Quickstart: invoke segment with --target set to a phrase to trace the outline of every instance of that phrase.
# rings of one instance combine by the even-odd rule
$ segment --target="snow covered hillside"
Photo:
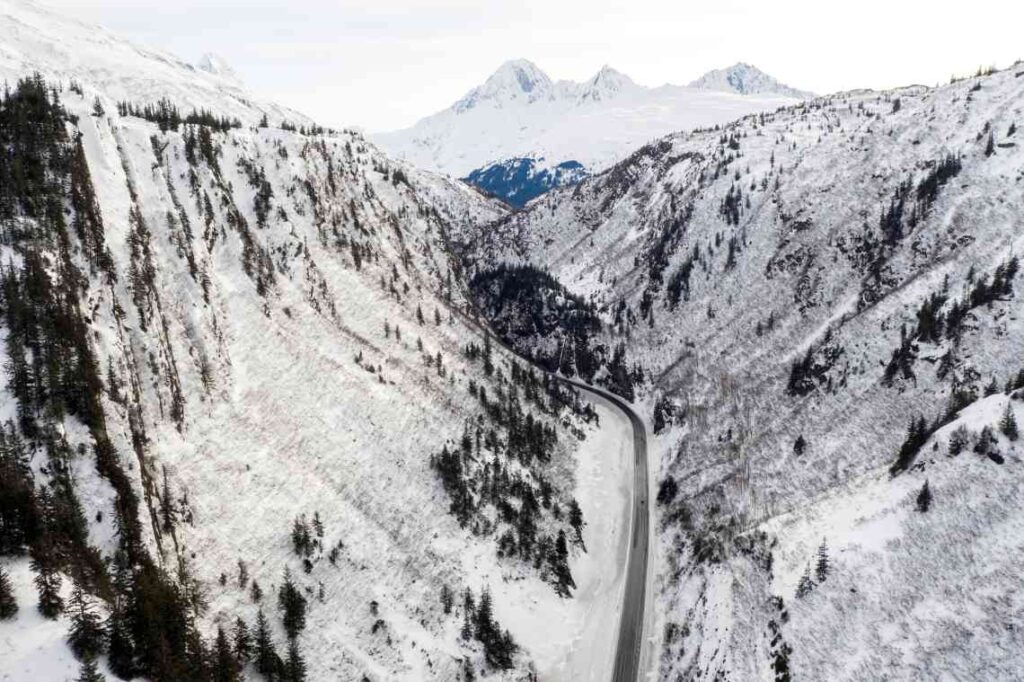
[[[65,82],[72,79],[91,84],[115,101],[127,100],[152,103],[166,97],[183,109],[209,109],[247,123],[255,123],[265,114],[276,126],[286,120],[296,125],[312,123],[306,116],[279,105],[254,100],[228,65],[214,55],[208,55],[197,65],[189,64],[172,55],[130,42],[102,28],[75,20],[29,0],[0,0],[0,76],[11,85],[20,77],[38,72],[48,79]]]
[[[960,80],[943,87],[842,93],[751,116],[717,129],[672,135],[646,146],[621,163],[571,189],[555,190],[495,224],[458,237],[480,273],[506,262],[531,262],[603,310],[605,346],[622,343],[649,380],[640,388],[658,434],[660,542],[659,601],[660,679],[809,680],[1019,679],[1024,654],[1019,563],[1023,551],[1020,446],[999,429],[1008,405],[1019,423],[1024,370],[1024,324],[1019,256],[1024,246],[1024,64]],[[926,479],[932,496],[927,511],[918,511]]]
[[[425,118],[406,130],[372,135],[372,139],[392,154],[422,168],[441,171],[459,177],[509,158],[543,159],[550,169],[564,161],[576,160],[590,171],[601,171],[647,142],[674,131],[724,123],[751,113],[772,110],[795,101],[790,94],[765,93],[745,95],[669,85],[652,88],[637,85],[630,78],[606,66],[586,82],[554,81],[530,61],[517,60],[504,63],[486,82],[472,90],[448,109]]]
[[[623,506],[601,503],[621,496],[622,480],[595,472],[592,438],[616,425],[596,422],[593,408],[497,349],[469,314],[461,266],[449,248],[449,236],[501,217],[506,208],[460,183],[393,161],[356,133],[325,133],[300,116],[249,100],[215,59],[199,70],[22,2],[0,4],[0,69],[10,88],[0,99],[0,250],[5,367],[0,412],[0,679],[13,680],[76,678],[80,665],[65,641],[71,631],[77,657],[123,679],[446,680],[475,678],[520,679],[567,668],[564,655],[593,624],[582,616],[609,609]]]

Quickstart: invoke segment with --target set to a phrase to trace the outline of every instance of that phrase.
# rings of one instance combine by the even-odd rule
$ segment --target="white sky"
[[[1024,0],[863,0],[856,2],[797,0],[708,0],[699,4],[676,0],[291,0],[41,0],[51,6],[193,61],[209,50],[225,58],[255,93],[305,112],[326,126],[354,125],[373,131],[404,127],[452,103],[510,58],[528,58],[554,78],[586,79],[607,63],[645,85],[684,84],[711,69],[746,60],[791,86],[822,93],[858,87],[882,88],[913,83],[935,84],[991,63],[1003,67],[1024,56]]]

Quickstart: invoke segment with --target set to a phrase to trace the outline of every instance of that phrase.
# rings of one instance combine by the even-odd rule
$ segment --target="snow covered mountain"
[[[645,371],[640,391],[657,434],[659,492],[658,679],[823,680],[1019,679],[1024,674],[1019,559],[1024,551],[1024,455],[1017,426],[1024,415],[1024,318],[1021,314],[1024,184],[1024,62],[1010,68],[932,89],[842,93],[743,118],[719,130],[670,135],[643,148],[619,164],[569,189],[557,189],[484,229],[457,236],[477,272],[503,272],[524,261],[547,272],[606,319],[598,338],[609,348],[620,342]]]
[[[286,120],[295,125],[311,124],[310,119],[286,107],[253,99],[232,69],[221,59],[210,53],[196,66],[164,52],[132,43],[102,28],[73,19],[29,0],[0,0],[0,74],[11,82],[20,76],[37,72],[48,79],[66,81],[73,79],[91,84],[112,101],[128,100],[154,103],[164,96],[183,109],[209,109],[247,123],[256,123],[264,114],[276,125]]]
[[[601,171],[649,141],[675,131],[725,123],[751,113],[771,110],[794,102],[793,94],[770,93],[749,95],[669,85],[651,88],[638,85],[626,76],[606,66],[586,82],[554,81],[527,59],[506,62],[484,82],[447,109],[425,118],[406,130],[372,135],[372,139],[392,154],[415,165],[461,177],[509,158],[545,159],[550,168],[564,161],[575,160],[591,171]]]
[[[799,99],[808,99],[814,97],[813,93],[796,89],[782,83],[752,65],[744,63],[737,63],[727,68],[710,71],[698,79],[690,83],[688,87],[706,90],[729,92],[744,95],[771,94]]]
[[[4,680],[72,679],[94,662],[103,673],[126,679],[451,680],[473,675],[509,680],[570,677],[589,664],[580,637],[609,651],[618,591],[613,575],[626,535],[622,482],[628,434],[604,408],[581,404],[576,394],[541,378],[496,346],[467,311],[468,290],[448,237],[502,216],[507,209],[461,183],[394,161],[354,132],[329,133],[284,107],[255,101],[211,58],[201,69],[26,3],[1,0],[0,73],[10,86],[0,98],[0,303],[5,372],[0,388],[0,672]]]

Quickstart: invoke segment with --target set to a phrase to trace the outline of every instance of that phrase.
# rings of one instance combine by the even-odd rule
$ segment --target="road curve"
[[[629,418],[634,433],[634,487],[630,542],[627,563],[627,571],[620,620],[619,633],[612,673],[612,682],[638,682],[641,678],[641,661],[643,652],[648,559],[649,553],[649,521],[647,437],[645,423],[628,402],[619,396],[603,389],[575,380],[552,374],[551,376],[583,391],[598,395],[615,406]]]

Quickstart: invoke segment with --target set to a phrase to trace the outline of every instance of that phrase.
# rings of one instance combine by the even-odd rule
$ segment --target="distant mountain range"
[[[775,109],[811,95],[788,86],[745,63],[709,73],[689,86],[666,85],[648,88],[606,65],[585,82],[555,81],[529,60],[508,61],[486,80],[448,108],[423,119],[408,129],[370,136],[387,151],[418,166],[461,177],[488,176],[488,169],[496,164],[506,167],[511,160],[531,158],[536,173],[572,160],[590,172],[601,171],[653,139],[672,132],[722,124],[748,114]],[[515,204],[525,192],[517,186],[504,198]]]

